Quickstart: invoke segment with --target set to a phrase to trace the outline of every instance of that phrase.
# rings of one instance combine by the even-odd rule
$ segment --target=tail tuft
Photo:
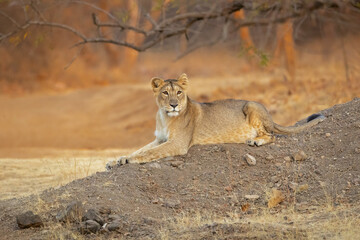
[[[318,122],[322,122],[326,117],[324,115],[320,114],[313,114],[307,118],[307,122],[309,122],[315,119],[319,119],[320,121]]]

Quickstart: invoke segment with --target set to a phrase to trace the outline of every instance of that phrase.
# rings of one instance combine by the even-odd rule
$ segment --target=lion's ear
[[[188,86],[189,81],[187,75],[184,73],[183,73],[179,76],[178,80],[178,84],[183,88],[186,89]]]
[[[155,77],[151,79],[151,85],[154,92],[156,92],[163,86],[164,82],[164,80],[160,78],[156,77]]]

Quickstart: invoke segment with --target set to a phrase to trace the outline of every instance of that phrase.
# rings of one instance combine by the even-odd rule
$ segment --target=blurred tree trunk
[[[109,66],[113,67],[117,67],[119,64],[119,52],[120,54],[119,48],[113,45],[108,44],[104,44],[103,46],[106,54]],[[111,1],[111,3],[107,0],[101,0],[99,3],[99,7],[106,11],[107,12],[111,12],[112,8],[116,6],[122,6],[123,4],[121,0]],[[107,16],[104,14],[99,14],[98,18],[101,22],[105,22],[109,20]],[[100,28],[98,34],[102,35],[101,29]]]

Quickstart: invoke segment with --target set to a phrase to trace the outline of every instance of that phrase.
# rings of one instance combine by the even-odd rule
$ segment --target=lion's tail
[[[300,132],[313,126],[323,121],[326,117],[320,114],[313,114],[307,118],[307,122],[305,124],[298,126],[294,126],[286,127],[276,124],[274,124],[274,127],[273,132],[279,134],[292,134]]]

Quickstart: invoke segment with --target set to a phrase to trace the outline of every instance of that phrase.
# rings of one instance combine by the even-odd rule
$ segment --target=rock
[[[251,156],[250,154],[246,154],[245,156],[244,154],[244,158],[248,164],[249,165],[256,165],[256,161],[255,157]]]
[[[105,223],[103,218],[102,217],[99,212],[98,212],[94,209],[91,209],[87,210],[87,211],[82,218],[82,221],[92,220],[97,222],[98,223],[102,226]]]
[[[326,135],[325,133],[326,137],[330,137],[331,135],[331,133],[326,133]]]
[[[356,153],[360,153],[360,148],[355,148],[354,152]]]
[[[245,195],[245,198],[249,200],[254,200],[259,199],[259,195]]]
[[[35,214],[31,211],[28,211],[24,213],[16,216],[16,220],[18,225],[20,229],[23,229],[33,227],[39,227],[43,226],[43,223],[39,215],[33,215]]]
[[[60,222],[75,222],[80,220],[83,215],[84,211],[82,203],[79,201],[74,201],[70,203],[65,210],[59,211],[57,215],[56,214],[56,219]]]
[[[152,168],[161,169],[161,165],[159,163],[155,162],[151,163],[148,165],[151,169]]]
[[[229,192],[233,191],[233,189],[231,185],[227,185],[229,186],[224,187],[224,191],[225,190]]]
[[[299,186],[298,191],[300,192],[308,190],[309,186],[308,184],[303,184]]]
[[[284,160],[288,162],[292,161],[290,160],[292,159],[288,156],[284,157]]]
[[[303,161],[307,159],[307,156],[305,152],[304,151],[300,151],[295,153],[292,155],[293,160],[296,161]]]
[[[269,161],[274,159],[274,158],[270,153],[268,156],[267,155],[265,159]]]
[[[95,233],[99,231],[101,227],[100,224],[95,221],[91,220],[86,220],[88,221],[81,222],[79,227],[79,231],[83,234]]]
[[[178,168],[182,166],[184,163],[183,161],[174,161],[169,164],[173,167],[174,167]]]
[[[121,222],[117,221],[113,222],[112,222],[107,225],[107,229],[110,231],[115,231],[119,229],[120,229],[121,225],[122,226]]]

